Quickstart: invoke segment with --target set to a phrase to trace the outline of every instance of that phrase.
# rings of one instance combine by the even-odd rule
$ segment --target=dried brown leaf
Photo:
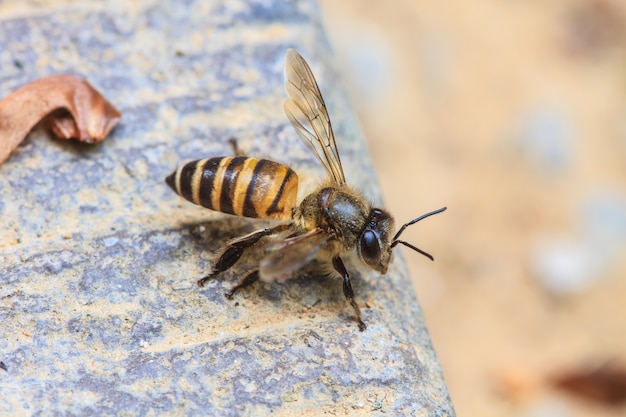
[[[622,0],[587,0],[573,5],[568,24],[567,43],[572,52],[593,56],[609,47],[623,47],[626,40],[626,31],[624,30],[626,22],[626,9]]]
[[[599,368],[588,370],[577,370],[560,374],[550,380],[555,387],[574,395],[598,402],[611,405],[618,405],[626,403],[626,369],[611,365],[605,365]]]
[[[65,139],[74,138],[87,143],[97,143],[103,140],[117,124],[121,116],[120,112],[91,86],[86,80],[74,75],[52,75],[34,81],[18,89],[0,101],[0,163],[4,162],[15,148],[22,142],[35,125],[45,119],[44,126],[56,136]]]

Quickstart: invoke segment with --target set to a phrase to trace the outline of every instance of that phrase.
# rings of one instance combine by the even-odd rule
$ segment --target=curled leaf
[[[587,370],[577,370],[563,373],[551,379],[552,384],[560,389],[583,398],[610,405],[618,405],[626,403],[626,369],[611,365],[606,365],[595,369]]]
[[[626,9],[623,5],[623,1],[615,0],[587,0],[574,7],[569,19],[567,38],[569,48],[574,52],[589,55],[594,55],[610,47],[623,48],[626,37],[625,25],[626,21]]]
[[[4,162],[10,154],[25,138],[35,125],[45,118],[44,127],[58,137],[65,139],[74,138],[87,143],[97,143],[103,140],[117,124],[121,116],[120,112],[91,86],[86,80],[74,75],[52,75],[34,81],[18,89],[0,101],[0,163]]]

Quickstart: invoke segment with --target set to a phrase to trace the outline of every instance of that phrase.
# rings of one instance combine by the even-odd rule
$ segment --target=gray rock
[[[379,198],[366,148],[334,70],[316,4],[308,0],[283,2],[119,1],[102,2],[10,1],[0,4],[0,97],[32,79],[59,72],[81,74],[123,112],[121,123],[107,140],[96,146],[52,140],[37,129],[0,169],[0,415],[225,415],[371,415],[375,410],[393,415],[453,416],[454,412],[405,265],[398,256],[385,278],[365,271],[353,271],[355,290],[369,328],[361,334],[336,280],[315,278],[315,271],[283,283],[256,285],[228,300],[222,295],[242,271],[238,268],[199,290],[194,281],[207,272],[213,255],[226,240],[260,225],[256,222],[214,213],[183,201],[167,187],[162,179],[185,160],[229,154],[228,138],[237,137],[246,152],[288,163],[300,174],[302,189],[315,183],[324,171],[296,136],[283,113],[283,59],[287,47],[296,47],[308,58],[321,83],[333,117],[347,176],[373,198]]]

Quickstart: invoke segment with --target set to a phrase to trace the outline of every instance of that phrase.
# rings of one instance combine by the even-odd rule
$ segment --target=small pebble
[[[602,264],[601,254],[592,247],[582,242],[555,239],[538,243],[535,248],[531,267],[535,275],[544,288],[554,295],[565,295],[580,292],[591,286],[600,276],[600,271]]]

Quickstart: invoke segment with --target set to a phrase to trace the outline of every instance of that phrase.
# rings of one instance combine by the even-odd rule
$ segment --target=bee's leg
[[[244,152],[239,148],[237,139],[235,137],[231,137],[229,140],[229,144],[231,145],[233,152],[236,157],[245,156],[246,156]]]
[[[267,228],[256,231],[230,242],[222,252],[214,266],[212,272],[208,275],[197,281],[198,286],[203,287],[205,283],[219,274],[227,270],[237,262],[243,253],[245,249],[255,244],[263,237],[271,235],[285,230],[289,228],[291,224],[282,224],[271,228]]]
[[[364,331],[367,326],[362,320],[360,310],[354,298],[354,294],[351,283],[350,278],[346,269],[340,257],[335,257],[332,261],[334,267],[337,272],[342,276],[343,280],[343,291],[346,298],[350,303],[354,310],[356,314],[359,328],[360,331]]]
[[[256,282],[259,278],[259,268],[253,270],[246,274],[240,282],[228,292],[224,294],[228,299],[232,299],[234,293],[238,291],[239,289],[244,288]]]

